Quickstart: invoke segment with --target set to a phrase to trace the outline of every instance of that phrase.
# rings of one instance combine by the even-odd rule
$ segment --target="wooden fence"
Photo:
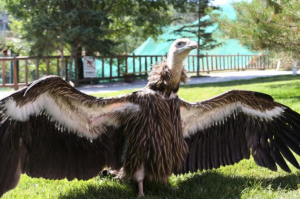
[[[1,57],[0,60],[2,67],[0,78],[0,87],[10,87],[17,89],[21,86],[25,86],[30,82],[47,75],[57,75],[73,81],[76,84],[89,81],[96,82],[123,80],[124,75],[130,74],[136,77],[146,77],[151,70],[151,66],[157,62],[159,62],[163,59],[163,55],[153,55],[149,56],[145,55],[140,56],[134,55],[124,55],[120,56],[102,56],[96,57],[97,78],[88,78],[78,79],[78,64],[75,60],[69,56],[62,57],[56,56],[42,57],[38,58],[34,57]],[[185,61],[185,68],[191,73],[195,73],[198,71],[201,73],[205,72],[231,70],[237,71],[251,69],[262,69],[275,68],[276,64],[268,56],[264,55],[207,55],[207,54],[198,58],[196,55],[189,55]]]

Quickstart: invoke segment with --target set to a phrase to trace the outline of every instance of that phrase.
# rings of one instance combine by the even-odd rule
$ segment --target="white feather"
[[[220,124],[224,122],[229,116],[234,114],[234,111],[241,112],[247,115],[254,117],[258,117],[262,119],[269,120],[273,118],[278,116],[284,112],[284,108],[280,107],[276,107],[271,110],[267,110],[263,112],[243,105],[239,102],[233,103],[225,106],[208,110],[204,108],[190,108],[192,109],[181,108],[182,119],[184,126],[184,136],[187,137],[191,134],[209,127],[215,124]]]
[[[6,101],[3,108],[7,110],[3,113],[15,120],[20,121],[27,121],[30,117],[30,116],[39,114],[43,109],[50,116],[49,121],[53,120],[57,122],[59,129],[64,128],[69,131],[75,132],[89,138],[95,138],[99,135],[91,132],[97,132],[94,128],[99,127],[101,130],[101,126],[106,125],[119,126],[118,122],[112,119],[103,120],[98,126],[91,125],[91,121],[96,117],[100,115],[104,115],[110,112],[131,112],[131,111],[135,112],[139,111],[139,106],[128,102],[118,103],[113,104],[105,106],[100,106],[94,105],[89,108],[83,105],[78,102],[72,102],[73,109],[66,105],[64,98],[60,97],[54,99],[47,91],[38,97],[34,102],[30,102],[21,107],[16,105],[16,102],[12,98]],[[59,126],[63,125],[63,127]]]

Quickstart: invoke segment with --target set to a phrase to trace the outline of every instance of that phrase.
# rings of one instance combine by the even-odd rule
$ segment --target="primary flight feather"
[[[145,88],[124,96],[109,98],[98,98],[81,93],[59,77],[55,76],[49,76],[38,80],[1,101],[0,132],[0,196],[17,186],[22,172],[32,177],[41,177],[49,179],[88,179],[97,175],[106,167],[119,171],[122,178],[131,179],[138,182],[139,190],[138,196],[143,196],[143,182],[145,178],[150,180],[166,182],[172,173],[180,173],[195,172],[199,169],[211,169],[236,163],[243,159],[248,159],[251,153],[258,165],[277,171],[277,164],[285,171],[290,172],[286,160],[299,169],[299,165],[291,151],[300,155],[300,115],[286,106],[274,101],[272,97],[266,94],[249,91],[233,90],[208,100],[194,103],[187,102],[179,98],[177,94],[181,82],[186,82],[188,78],[183,67],[183,62],[189,52],[197,47],[197,43],[185,38],[176,40],[171,46],[166,60],[156,64],[149,77],[149,82]]]

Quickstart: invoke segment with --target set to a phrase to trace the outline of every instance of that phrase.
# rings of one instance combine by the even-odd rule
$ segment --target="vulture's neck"
[[[149,81],[146,87],[152,89],[152,90],[161,92],[165,97],[170,97],[171,93],[175,93],[179,90],[180,82],[187,83],[185,82],[189,79],[188,78],[186,71],[183,67],[183,62],[179,63],[179,62],[174,63],[169,66],[168,65],[169,61],[167,60],[163,60],[162,62],[158,63],[153,67],[148,79]]]
[[[180,83],[181,75],[182,77],[183,65],[183,61],[177,57],[174,57],[173,54],[169,53],[168,56],[167,61],[167,65],[173,76],[172,81],[174,81],[173,84],[175,85]]]

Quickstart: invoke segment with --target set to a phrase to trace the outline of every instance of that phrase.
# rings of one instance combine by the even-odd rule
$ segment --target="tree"
[[[7,0],[7,7],[10,13],[23,22],[23,27],[25,31],[24,37],[32,44],[31,51],[31,55],[45,55],[60,49],[62,55],[66,46],[73,57],[80,55],[84,49],[87,55],[99,53],[102,55],[116,53],[124,53],[124,50],[118,45],[126,40],[126,36],[131,34],[137,37],[142,38],[159,35],[162,31],[161,27],[165,26],[171,22],[171,15],[168,11],[170,3],[176,7],[180,7],[180,1],[172,1],[122,0],[80,0],[76,1],[56,0],[47,1],[25,0]],[[82,78],[82,65],[79,69],[79,78]],[[77,59],[81,65],[81,59]]]
[[[212,32],[208,32],[206,31],[207,27],[213,26],[214,25],[214,21],[209,17],[204,17],[208,15],[207,14],[207,13],[211,13],[213,10],[217,10],[219,8],[215,6],[212,6],[212,1],[210,0],[189,0],[191,1],[186,1],[186,5],[181,8],[184,8],[180,11],[183,13],[187,13],[195,15],[198,21],[197,23],[190,23],[186,25],[183,25],[178,29],[174,31],[175,34],[182,35],[186,33],[189,33],[193,35],[197,38],[198,44],[199,46],[197,50],[197,57],[199,58],[200,56],[200,51],[203,50],[209,50],[214,48],[220,45],[221,44],[217,43],[215,39],[213,39],[213,35],[214,31]],[[199,70],[200,69],[199,60],[198,58],[197,61],[197,76],[201,75]]]
[[[300,40],[299,36],[300,32],[300,14],[295,11],[300,9],[300,2],[297,0],[284,0],[280,1],[270,0],[254,0],[250,2],[241,2],[232,4],[236,11],[236,19],[229,19],[223,16],[217,15],[213,15],[214,20],[219,23],[219,28],[228,38],[236,38],[244,45],[252,50],[259,51],[264,51],[270,53],[280,53],[289,54],[294,57],[298,56],[300,49]]]

